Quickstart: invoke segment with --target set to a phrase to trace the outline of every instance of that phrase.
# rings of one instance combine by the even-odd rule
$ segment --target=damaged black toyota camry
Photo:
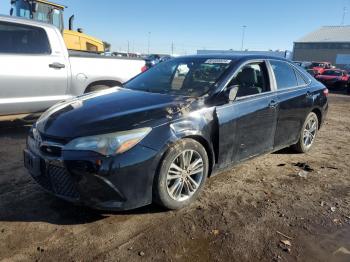
[[[121,88],[112,88],[104,91],[91,93],[57,104],[44,113],[31,130],[27,140],[27,147],[24,152],[24,163],[32,177],[47,191],[66,200],[98,209],[113,210],[132,209],[155,202],[169,209],[178,209],[188,205],[196,199],[203,188],[207,178],[237,163],[259,155],[291,146],[298,152],[307,152],[312,147],[328,109],[328,90],[305,71],[286,60],[273,57],[241,55],[202,55],[176,58],[160,64],[132,79]]]

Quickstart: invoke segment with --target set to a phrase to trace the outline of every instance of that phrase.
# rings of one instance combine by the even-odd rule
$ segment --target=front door
[[[238,86],[237,98],[234,102],[221,106],[217,106],[217,115],[219,123],[219,169],[240,161],[263,153],[272,150],[273,146],[277,115],[276,110],[277,103],[275,93],[272,89],[269,75],[271,75],[265,62],[263,60],[246,64],[235,74],[235,76],[228,86]]]

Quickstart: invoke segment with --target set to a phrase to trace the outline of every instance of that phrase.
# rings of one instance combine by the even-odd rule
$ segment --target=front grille
[[[76,183],[72,177],[64,167],[59,167],[54,165],[48,164],[46,167],[44,161],[42,161],[42,170],[41,175],[37,176],[33,176],[37,183],[47,190],[53,192],[54,194],[70,198],[78,199],[80,196],[79,192],[78,192]]]

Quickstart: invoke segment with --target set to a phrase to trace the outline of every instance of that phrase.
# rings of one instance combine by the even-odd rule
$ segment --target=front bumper
[[[72,151],[62,152],[62,157],[54,157],[43,154],[39,151],[35,150],[29,145],[24,151],[25,165],[33,179],[42,187],[47,191],[62,199],[78,204],[85,205],[96,209],[109,210],[125,210],[137,208],[152,203],[152,188],[153,180],[159,161],[157,151],[141,145],[138,145],[121,155],[107,158],[92,152]]]

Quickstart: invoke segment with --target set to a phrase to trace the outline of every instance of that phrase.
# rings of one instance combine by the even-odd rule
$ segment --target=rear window
[[[305,79],[298,70],[294,69],[295,73],[297,78],[298,86],[304,86],[308,84],[306,80]]]
[[[18,24],[8,23],[4,22],[0,22],[0,53],[21,54],[50,54],[51,50],[48,38],[45,30],[41,28]]]
[[[299,86],[298,82],[294,69],[289,65],[285,62],[281,61],[270,61],[270,63],[274,72],[277,84],[277,88],[280,89],[284,89]]]

